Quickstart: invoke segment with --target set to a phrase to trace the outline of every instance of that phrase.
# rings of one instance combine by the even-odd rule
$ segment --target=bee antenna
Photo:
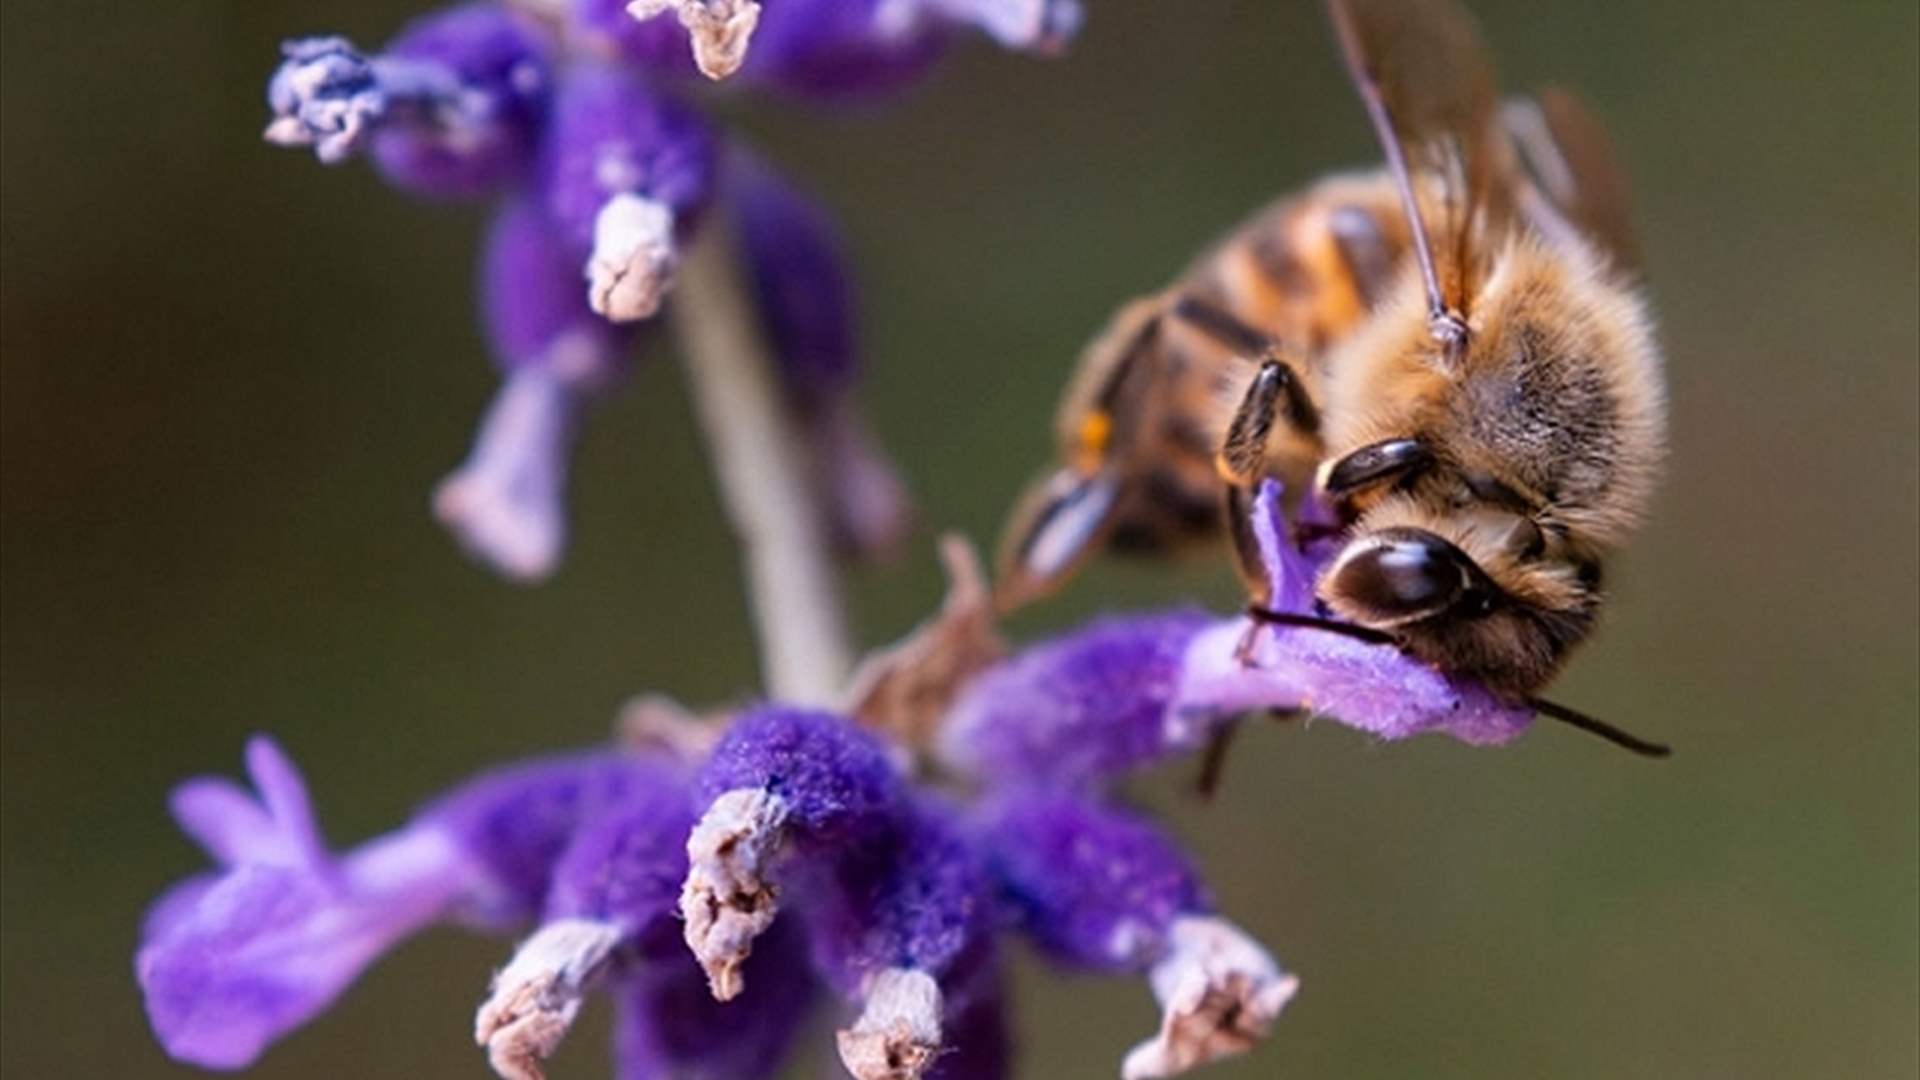
[[[1256,605],[1249,605],[1245,613],[1257,622],[1266,624],[1316,629],[1339,634],[1371,644],[1393,644],[1397,641],[1391,634],[1372,628],[1356,624],[1309,614],[1276,611]]]
[[[1610,724],[1566,706],[1535,697],[1525,697],[1522,702],[1540,714],[1587,732],[1639,755],[1652,758],[1664,758],[1670,756],[1673,750],[1667,745],[1644,740]]]

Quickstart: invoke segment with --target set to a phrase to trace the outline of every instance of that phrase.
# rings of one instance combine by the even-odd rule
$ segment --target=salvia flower
[[[839,711],[759,705],[705,723],[657,697],[629,709],[624,747],[555,758],[485,774],[430,804],[401,829],[337,854],[326,849],[298,774],[267,739],[247,749],[257,796],[223,780],[192,780],[175,793],[174,814],[220,866],[165,893],[148,915],[137,965],[156,1035],[175,1058],[213,1067],[236,1068],[325,1007],[378,955],[408,933],[443,920],[500,933],[531,925],[478,1008],[474,1034],[500,1076],[536,1079],[590,993],[604,987],[617,1001],[615,1058],[623,1075],[769,1076],[818,999],[838,1002],[840,1061],[858,1079],[1005,1076],[1010,1060],[1000,956],[1010,931],[1062,968],[1142,978],[1162,1015],[1121,1064],[1126,1078],[1169,1077],[1257,1045],[1299,986],[1265,949],[1223,914],[1173,837],[1111,800],[1113,782],[1133,770],[1199,748],[1249,711],[1312,712],[1388,740],[1434,731],[1471,743],[1502,743],[1526,729],[1528,712],[1381,646],[1306,627],[1186,610],[1107,620],[1007,655],[969,549],[949,543],[955,587],[938,616],[863,666]],[[1256,522],[1273,608],[1306,612],[1320,556],[1292,542],[1276,484],[1256,495]]]
[[[851,278],[830,217],[743,148],[731,147],[679,93],[700,71],[756,91],[811,100],[870,98],[922,79],[960,31],[972,26],[1011,47],[1049,53],[1061,47],[1079,24],[1074,0],[783,0],[764,9],[753,0],[479,0],[423,16],[377,53],[335,36],[290,40],[268,85],[269,142],[308,149],[328,165],[365,154],[394,186],[429,198],[499,199],[480,277],[480,312],[505,382],[483,420],[469,461],[442,482],[433,499],[435,513],[467,552],[511,580],[533,582],[553,573],[566,546],[566,467],[585,402],[614,385],[634,346],[631,326],[654,318],[669,301],[678,263],[713,205],[726,212],[789,402],[813,446],[819,499],[844,549],[853,555],[885,550],[902,536],[910,517],[905,489],[873,439],[855,403],[858,356]]]

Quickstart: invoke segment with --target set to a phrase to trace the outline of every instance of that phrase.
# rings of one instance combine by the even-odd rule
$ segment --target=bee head
[[[1522,513],[1481,503],[1438,506],[1409,492],[1391,495],[1364,512],[1350,528],[1348,541],[1318,580],[1317,595],[1341,619],[1392,634],[1405,650],[1443,669],[1476,677],[1496,689],[1519,693],[1534,691],[1550,679],[1572,646],[1590,630],[1598,605],[1597,563],[1580,563],[1542,545],[1540,527]]]

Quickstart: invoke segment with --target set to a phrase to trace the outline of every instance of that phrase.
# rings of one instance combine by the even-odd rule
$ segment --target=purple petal
[[[169,803],[178,824],[221,864],[259,863],[296,868],[322,869],[328,859],[304,783],[296,768],[271,738],[257,734],[246,746],[247,767],[259,796],[224,778],[205,777],[185,782],[174,790]]]
[[[740,715],[700,772],[695,791],[703,806],[729,791],[760,788],[776,795],[784,802],[788,824],[804,838],[832,842],[884,825],[902,793],[902,779],[879,739],[836,714],[811,710],[765,707]]]
[[[1265,571],[1270,605],[1276,611],[1310,613],[1314,602],[1314,588],[1319,566],[1292,543],[1288,522],[1284,516],[1282,485],[1269,478],[1257,487],[1249,522]]]
[[[552,885],[555,865],[583,822],[594,819],[638,791],[677,783],[672,767],[659,760],[609,751],[562,756],[503,768],[479,776],[425,807],[415,818],[416,823],[444,830],[485,875],[486,888],[468,897],[461,913],[468,920],[496,926],[530,919],[539,912]]]
[[[686,841],[694,819],[684,778],[661,776],[661,783],[636,788],[617,804],[582,824],[556,863],[544,913],[544,919],[583,918],[618,925],[651,956],[669,958],[676,968],[689,963],[678,933],[678,900],[687,869]]]
[[[702,117],[632,74],[604,65],[584,64],[568,72],[559,85],[543,156],[542,185],[546,208],[569,241],[583,250],[594,242],[596,220],[610,199],[622,194],[640,195],[663,205],[673,213],[677,231],[684,240],[712,190],[715,173],[713,137]]]
[[[326,850],[304,781],[297,768],[273,739],[265,735],[256,735],[249,740],[245,751],[247,768],[267,812],[304,864],[314,865],[324,862]]]
[[[548,77],[539,45],[515,16],[496,3],[462,5],[424,17],[408,27],[385,54],[367,57],[342,38],[311,38],[289,42],[269,86],[269,104],[276,116],[266,131],[267,140],[283,146],[313,147],[322,162],[338,163],[370,144],[382,173],[397,186],[430,196],[463,197],[485,192],[527,167],[532,132],[544,111]]]
[[[469,457],[435,487],[432,500],[433,513],[469,554],[510,580],[532,584],[546,579],[557,567],[567,540],[566,486],[580,406],[576,391],[547,371],[535,369],[511,373],[487,410]]]
[[[1171,711],[1188,723],[1205,724],[1212,718],[1260,709],[1305,710],[1391,741],[1429,732],[1443,732],[1473,745],[1500,744],[1520,735],[1531,722],[1532,710],[1504,702],[1469,680],[1449,677],[1390,646],[1368,644],[1329,632],[1299,628],[1272,630],[1261,635],[1252,655],[1243,661],[1236,653],[1248,626],[1238,621],[1221,624],[1196,637],[1189,651],[1185,679]]]
[[[644,20],[635,18],[627,12],[628,0],[574,0],[567,7],[570,30],[603,54],[614,55],[626,63],[654,75],[691,79],[698,74],[687,32],[670,14]]]
[[[389,45],[388,56],[415,65],[437,65],[450,72],[462,91],[455,102],[438,102],[421,123],[383,128],[373,139],[372,152],[383,175],[398,187],[432,196],[469,197],[485,193],[528,168],[534,134],[546,111],[550,74],[539,42],[503,3],[474,3],[456,6],[415,20]]]
[[[446,837],[430,832],[404,832],[366,846],[336,875],[277,865],[242,865],[213,880],[195,879],[165,895],[150,914],[135,965],[154,1032],[170,1055],[180,1060],[215,1068],[236,1068],[251,1063],[268,1044],[323,1010],[378,956],[402,938],[443,915],[470,880]]]
[[[186,781],[175,788],[170,798],[170,809],[178,825],[220,865],[225,866],[245,861],[274,862],[278,838],[273,820],[242,787],[224,778],[207,777]]]
[[[817,408],[853,385],[858,373],[853,286],[836,226],[826,211],[794,188],[758,159],[741,152],[731,158],[728,185],[730,209],[765,329],[779,359],[783,380],[792,399],[804,408]]]
[[[994,877],[1020,924],[1042,950],[1063,963],[1098,970],[1139,970],[1159,956],[1167,929],[1182,915],[1207,912],[1211,906],[1192,866],[1169,837],[1144,821],[1067,794],[1038,792],[1010,797],[984,811],[979,827]]]
[[[949,818],[950,807],[923,803],[904,808],[889,828],[796,870],[804,919],[808,927],[816,969],[844,995],[856,999],[872,976],[888,968],[908,968],[932,975],[939,983],[968,950],[983,946],[988,930],[990,888],[983,866]]]
[[[1194,609],[1157,615],[1099,620],[1077,633],[1031,647],[980,677],[956,703],[942,735],[941,752],[947,763],[969,775],[1001,785],[1082,785],[1202,746],[1209,731],[1202,726],[1170,721],[1169,707],[1182,687],[1188,645],[1215,620]]]
[[[550,371],[568,385],[587,390],[616,376],[635,336],[630,328],[612,326],[590,309],[581,270],[589,248],[565,237],[535,202],[514,199],[501,209],[489,232],[481,266],[479,288],[484,325],[499,365],[507,371],[535,368]]]
[[[623,979],[616,989],[615,1047],[616,1075],[620,1080],[656,1080],[661,1077],[682,1076],[750,1079],[772,1075],[810,1013],[818,989],[806,966],[804,945],[796,927],[777,925],[764,936],[747,964],[746,990],[725,1004],[713,999],[701,968],[686,954],[651,961]]]
[[[582,252],[565,244],[537,206],[518,200],[502,210],[490,234],[481,274],[483,314],[499,365],[507,372],[505,383],[487,411],[469,458],[440,484],[434,494],[434,512],[471,554],[518,581],[540,581],[556,568],[567,538],[566,484],[577,427],[588,400],[622,371],[633,335],[630,327],[612,325],[590,310],[580,275]]]

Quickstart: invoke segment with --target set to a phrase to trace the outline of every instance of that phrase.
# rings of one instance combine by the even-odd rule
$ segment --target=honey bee
[[[1534,696],[1592,630],[1602,603],[1603,564],[1641,520],[1662,462],[1665,424],[1662,361],[1635,278],[1637,262],[1623,181],[1601,128],[1573,95],[1557,90],[1501,104],[1474,22],[1450,0],[1329,0],[1330,18],[1349,74],[1386,158],[1384,169],[1334,176],[1264,208],[1195,261],[1170,288],[1124,306],[1084,354],[1058,410],[1059,463],[1018,503],[1002,544],[999,602],[1013,608],[1057,587],[1096,549],[1164,549],[1228,530],[1257,620],[1304,623],[1392,643],[1413,656],[1646,754],[1665,750]],[[1318,616],[1273,613],[1248,529],[1252,490],[1270,475],[1297,492],[1311,487],[1337,515],[1336,551],[1316,585]]]

